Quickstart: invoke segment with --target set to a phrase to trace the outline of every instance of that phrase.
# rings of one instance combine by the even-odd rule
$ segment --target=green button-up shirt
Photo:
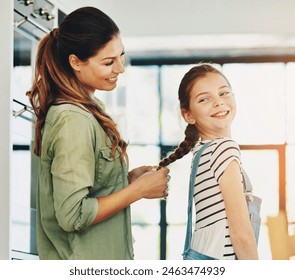
[[[121,164],[118,152],[114,161],[111,153],[110,142],[102,128],[93,115],[79,107],[69,104],[51,106],[48,112],[43,132],[42,147],[39,170],[39,184],[37,194],[37,246],[40,259],[133,259],[133,252],[131,228],[130,207],[126,208],[108,219],[95,225],[92,224],[100,207],[96,197],[108,195],[121,189],[128,185],[126,163]]]

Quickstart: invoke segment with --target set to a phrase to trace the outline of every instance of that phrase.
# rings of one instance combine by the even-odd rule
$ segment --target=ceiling
[[[291,0],[250,0],[246,1],[242,0],[183,0],[179,1],[163,0],[50,0],[67,13],[82,6],[94,6],[101,9],[113,18],[120,28],[126,52],[130,57],[140,59],[166,58],[213,57],[228,57],[282,55],[293,56],[295,52],[295,19],[294,15],[295,7],[295,1]]]

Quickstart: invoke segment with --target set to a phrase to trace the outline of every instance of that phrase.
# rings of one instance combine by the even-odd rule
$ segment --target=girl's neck
[[[204,133],[205,134],[200,133],[200,135],[199,140],[202,141],[210,140],[212,141],[219,138],[231,138],[231,133],[218,134]]]

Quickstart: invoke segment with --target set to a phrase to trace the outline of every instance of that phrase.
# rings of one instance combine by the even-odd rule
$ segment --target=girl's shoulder
[[[233,156],[239,158],[240,158],[241,155],[240,148],[237,142],[230,138],[229,138],[223,137],[225,138],[219,138],[214,140],[208,148],[212,147],[211,148],[211,156],[214,158],[219,158],[220,156],[226,158],[224,159],[229,158]]]
[[[207,153],[209,153],[213,156],[217,156],[220,154],[224,154],[231,153],[240,154],[240,148],[238,144],[235,140],[232,139],[227,137],[222,137],[224,138],[217,138],[213,140],[202,140],[198,142],[192,150],[193,154],[194,154],[205,144],[209,142],[210,143],[207,147],[205,151]]]
[[[206,152],[211,154],[213,156],[217,156],[220,154],[226,154],[231,153],[240,154],[240,148],[237,142],[230,138],[224,137],[222,138],[217,138],[213,140],[205,140],[199,141],[196,145],[193,150],[193,153],[197,152],[203,145],[209,142],[210,143],[206,149]]]
[[[217,149],[222,149],[235,148],[239,150],[240,149],[238,143],[234,140],[230,138],[226,137],[222,137],[224,138],[218,138],[212,141],[212,144],[209,146],[213,145],[211,146],[215,147],[215,151]]]
[[[234,140],[230,138],[226,137],[222,137],[224,138],[217,138],[213,140],[202,140],[197,143],[195,147],[198,150],[200,147],[209,142],[210,143],[207,148],[212,150],[223,148],[234,147],[239,149],[239,147],[238,143]]]

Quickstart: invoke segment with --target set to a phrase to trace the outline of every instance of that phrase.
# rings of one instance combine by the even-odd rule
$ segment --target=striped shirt
[[[235,259],[235,254],[230,237],[224,203],[219,183],[224,172],[228,165],[235,159],[241,166],[240,157],[240,150],[238,144],[234,141],[228,138],[218,138],[209,145],[202,154],[200,159],[194,187],[195,219],[195,229],[193,234],[191,247],[195,250],[206,255],[219,259]],[[195,156],[196,153],[205,142],[198,142],[193,151]]]

